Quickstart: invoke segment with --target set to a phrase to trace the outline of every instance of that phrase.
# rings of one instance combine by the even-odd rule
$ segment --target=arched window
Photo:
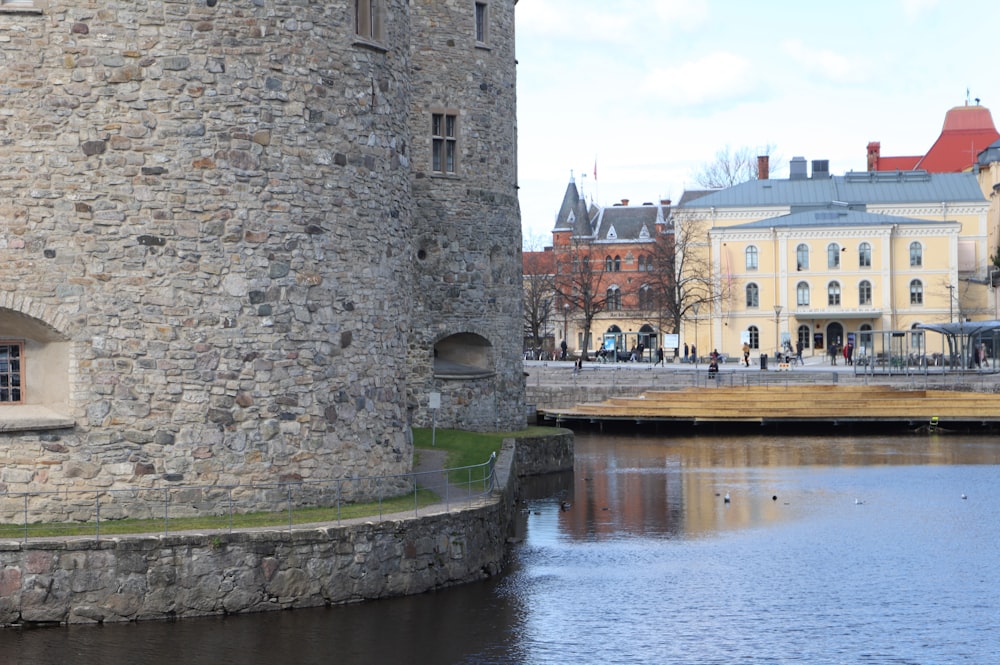
[[[653,289],[648,285],[642,285],[639,290],[639,309],[648,311],[653,309]]]
[[[868,306],[872,305],[872,287],[871,282],[864,280],[859,283],[859,306]]]
[[[797,305],[801,307],[804,306],[809,306],[810,302],[810,289],[808,283],[803,281],[798,283],[796,288],[797,296]]]
[[[606,309],[609,311],[616,311],[621,309],[621,304],[622,300],[620,288],[616,285],[612,285],[607,289],[606,296]]]
[[[615,256],[614,261],[614,271],[618,273],[621,269],[621,257],[619,256]]]
[[[828,269],[835,269],[840,267],[840,246],[836,243],[830,243],[827,248],[828,262]]]
[[[871,245],[867,242],[862,242],[859,247],[859,267],[871,267]]]
[[[915,279],[910,282],[909,288],[910,294],[910,305],[923,305],[923,286],[921,280]]]
[[[913,267],[922,267],[922,244],[914,240],[909,246],[910,266]]]
[[[746,286],[746,308],[755,308],[759,307],[759,288],[755,283],[751,283]]]
[[[808,325],[800,325],[797,329],[797,338],[798,342],[804,350],[810,348],[810,329]]]
[[[841,303],[841,288],[839,282],[833,281],[828,284],[828,305],[833,306],[839,306]]]
[[[745,251],[746,261],[746,271],[756,271],[758,268],[758,249],[754,246],[748,246]]]
[[[614,266],[612,256],[608,255],[605,260],[605,272],[609,272],[613,271]]]
[[[801,271],[809,269],[809,247],[805,244],[799,244],[796,249],[796,256],[797,270]]]
[[[759,340],[760,342],[759,329],[755,326],[752,325],[748,327],[749,339],[749,346],[753,349],[759,349]]]

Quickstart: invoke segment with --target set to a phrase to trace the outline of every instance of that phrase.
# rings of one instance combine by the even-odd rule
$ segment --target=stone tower
[[[412,3],[414,92],[411,112],[415,263],[414,302],[411,344],[411,401],[418,406],[416,423],[429,426],[428,394],[440,394],[439,425],[487,431],[519,429],[525,425],[523,364],[519,361],[523,340],[519,209],[516,190],[516,76],[514,52],[514,1],[416,0]]]
[[[426,420],[420,397],[437,387],[450,426],[481,428],[523,424],[523,386],[518,359],[519,287],[513,271],[520,245],[514,162],[513,0],[483,3],[392,0],[212,0],[94,3],[88,0],[0,2],[0,194],[0,256],[6,269],[0,291],[0,487],[13,490],[266,482],[406,472],[413,461],[409,425]],[[432,114],[440,108],[458,116],[457,154],[463,170],[436,178],[430,167]],[[457,44],[465,44],[483,7],[488,13],[490,42],[457,59]],[[462,378],[450,380],[432,367],[436,345],[441,359],[455,358]],[[460,404],[442,384],[465,386]],[[438,13],[449,20],[429,33]]]

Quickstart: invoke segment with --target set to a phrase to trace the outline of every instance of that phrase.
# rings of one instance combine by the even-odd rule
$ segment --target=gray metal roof
[[[599,242],[604,241],[611,242],[651,240],[655,239],[657,220],[661,223],[669,217],[669,206],[651,204],[639,206],[613,206],[602,209],[597,220],[597,230],[595,234],[595,240]]]
[[[850,172],[842,176],[788,180],[753,180],[704,195],[694,200],[680,204],[684,208],[783,206],[825,206],[835,201],[857,206],[900,203],[953,202],[986,201],[974,173],[929,173],[922,171],[895,172]]]
[[[890,226],[896,224],[933,226],[942,224],[941,220],[931,220],[880,214],[834,207],[824,209],[816,209],[725,227],[727,229],[789,228],[824,227],[848,227],[852,226],[870,228],[880,226]],[[958,222],[947,222],[952,225]]]

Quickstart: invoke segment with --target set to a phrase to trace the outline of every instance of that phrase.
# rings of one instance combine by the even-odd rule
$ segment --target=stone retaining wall
[[[496,463],[497,489],[492,496],[469,508],[424,516],[270,531],[250,531],[160,536],[146,535],[97,540],[92,538],[0,543],[0,625],[116,622],[188,617],[331,605],[428,591],[495,575],[503,568],[508,531],[514,516],[519,477],[572,467],[572,433],[563,429],[550,436],[506,441]]]

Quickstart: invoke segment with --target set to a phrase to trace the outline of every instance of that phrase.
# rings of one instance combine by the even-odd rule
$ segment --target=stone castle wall
[[[517,514],[518,476],[572,469],[573,440],[569,430],[554,430],[551,436],[505,441],[495,465],[496,491],[479,505],[421,517],[287,530],[184,535],[0,542],[0,622],[2,626],[47,623],[91,623],[176,618],[321,606],[423,592],[495,575],[504,566],[508,533]]]
[[[417,250],[413,333],[410,343],[413,373],[410,384],[412,402],[424,407],[432,390],[442,394],[437,425],[487,431],[520,429],[525,424],[523,371],[520,362],[522,318],[520,216],[516,192],[516,64],[514,54],[514,2],[488,2],[488,30],[485,42],[476,42],[473,3],[462,0],[420,0],[413,14],[415,90],[413,101],[414,243]],[[478,366],[484,370],[477,378],[443,379],[433,368],[433,348],[443,339],[459,333],[486,339],[489,351]],[[433,173],[429,119],[434,111],[457,114],[457,165],[455,175]],[[428,427],[431,418],[425,408],[418,408],[415,422]]]
[[[426,268],[415,274],[415,247],[428,240],[426,223],[415,223],[417,207],[446,217],[469,201],[467,217],[487,209],[478,181],[458,184],[445,202],[419,190],[412,155],[427,126],[413,117],[424,82],[412,67],[415,25],[438,3],[385,0],[383,44],[360,43],[354,36],[353,3],[342,1],[204,0],[103,3],[70,0],[49,3],[39,14],[0,12],[0,257],[7,271],[0,292],[0,338],[24,341],[27,382],[23,406],[0,405],[0,488],[12,491],[51,489],[257,482],[403,473],[413,463],[409,426],[419,414],[410,377],[427,384],[427,367],[412,369],[416,339],[430,358],[435,335],[465,327],[460,319],[496,298],[509,310],[514,295],[478,287],[460,292],[458,311],[429,333],[424,328],[443,304],[436,291],[415,307],[414,290],[424,284]],[[519,251],[515,197],[488,219],[489,247]],[[490,270],[478,245],[462,264],[435,263],[439,282],[477,281]],[[471,109],[485,131],[513,135],[513,89],[500,107]],[[514,414],[524,401],[507,372],[498,412]],[[494,341],[507,320],[488,315],[473,326]],[[513,197],[512,144],[504,147],[504,196]],[[460,223],[439,228],[436,243],[460,246]],[[512,31],[513,3],[495,2],[496,13]],[[504,82],[513,85],[512,33]],[[496,365],[506,365],[507,347],[496,347]],[[453,412],[458,421],[483,403]]]

